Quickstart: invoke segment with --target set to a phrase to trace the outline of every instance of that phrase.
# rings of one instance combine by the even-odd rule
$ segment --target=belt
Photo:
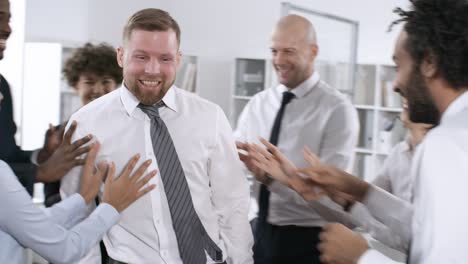
[[[107,264],[127,264],[127,263],[112,259],[113,258],[109,257],[109,260]],[[227,264],[225,260],[223,263],[220,264]]]

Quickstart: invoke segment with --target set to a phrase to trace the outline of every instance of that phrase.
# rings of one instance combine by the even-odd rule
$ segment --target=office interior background
[[[25,149],[34,149],[42,146],[44,135],[49,123],[57,124],[65,120],[77,107],[73,92],[61,78],[62,63],[73,50],[87,42],[97,43],[106,42],[116,47],[120,46],[122,28],[127,18],[137,10],[149,7],[161,8],[169,12],[178,22],[182,30],[181,49],[184,56],[184,62],[176,84],[220,105],[234,126],[239,113],[252,94],[275,83],[274,73],[270,61],[269,39],[272,28],[283,12],[284,4],[282,0],[239,0],[235,1],[217,0],[134,0],[130,1],[92,0],[16,0],[11,2],[13,34],[8,42],[5,58],[0,64],[0,71],[12,85],[15,117],[18,127],[17,142]],[[397,25],[390,33],[387,28],[396,17],[391,11],[398,6],[406,7],[409,1],[397,0],[357,0],[353,1],[337,0],[290,0],[289,4],[354,22],[357,26],[355,32],[355,73],[353,84],[354,89],[349,95],[358,110],[361,123],[361,133],[356,152],[355,174],[370,180],[392,146],[404,137],[404,130],[395,121],[402,107],[391,91],[393,64],[391,59],[396,36],[400,29]],[[324,23],[317,23],[318,46],[330,56],[334,54],[349,54],[351,36],[344,35],[344,39],[337,38],[337,28]],[[328,69],[335,81],[335,86],[339,86],[343,71],[338,58],[329,65],[321,70]]]

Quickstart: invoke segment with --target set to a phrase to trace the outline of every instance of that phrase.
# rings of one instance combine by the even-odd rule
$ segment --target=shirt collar
[[[138,105],[140,103],[138,99],[129,91],[127,87],[126,87],[124,83],[120,88],[120,94],[121,100],[126,111],[129,115],[132,115],[135,109]],[[172,110],[176,112],[177,112],[178,108],[176,102],[176,93],[174,84],[167,92],[163,98],[162,100],[167,107]]]
[[[290,90],[285,86],[281,84],[281,85],[278,86],[278,91],[281,93],[288,91],[292,92],[296,97],[296,98],[300,98],[304,96],[310,92],[316,85],[320,80],[320,76],[318,72],[314,71],[314,73],[307,79],[303,82],[297,86]]]
[[[468,92],[465,92],[459,96],[451,103],[443,114],[441,119],[441,123],[442,123],[448,118],[452,116],[457,114],[462,111],[466,108],[468,108]]]

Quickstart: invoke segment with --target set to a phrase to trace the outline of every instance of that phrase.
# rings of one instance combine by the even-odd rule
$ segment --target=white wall
[[[279,17],[281,0],[238,0],[234,1],[222,0],[134,0],[130,1],[104,0],[94,1],[28,0],[27,41],[46,40],[58,40],[63,43],[81,41],[105,41],[115,45],[120,44],[122,28],[126,20],[131,14],[140,9],[150,7],[162,8],[170,12],[180,24],[182,31],[182,53],[200,56],[203,64],[199,71],[199,94],[221,105],[226,112],[229,110],[232,62],[235,57],[248,57],[269,58],[269,36],[274,24]],[[408,1],[398,0],[314,0],[292,0],[291,2],[311,9],[336,15],[359,21],[358,63],[390,63],[393,45],[398,29],[388,34],[386,31],[389,24],[396,18],[391,10],[397,6],[406,5]]]
[[[88,26],[89,18],[89,4],[90,0],[39,0],[26,0],[26,42],[58,42],[64,44],[70,44],[81,43],[85,41],[89,38]],[[105,11],[105,15],[109,11]]]

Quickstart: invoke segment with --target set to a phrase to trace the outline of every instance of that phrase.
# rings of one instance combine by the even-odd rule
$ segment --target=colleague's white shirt
[[[466,189],[468,181],[468,93],[466,92],[449,105],[442,117],[440,125],[430,131],[417,149],[413,162],[411,172],[415,177],[414,192],[414,214],[406,210],[405,216],[399,221],[401,226],[412,226],[407,232],[412,234],[411,254],[410,263],[422,264],[455,263],[465,263],[468,258],[466,247],[468,243],[468,228],[466,224],[467,213],[464,209],[468,196]],[[384,257],[380,256],[374,252],[368,251],[359,260],[358,264],[373,263],[394,263]],[[393,216],[393,223],[396,219],[400,215]],[[395,228],[396,232],[401,232],[401,228]],[[387,214],[393,214],[390,209]]]
[[[466,204],[468,200],[468,93],[466,92],[449,105],[442,117],[440,125],[429,132],[421,146],[417,151],[413,171],[417,176],[415,184],[414,199],[413,234],[411,253],[411,263],[433,264],[438,263],[466,263],[468,259],[468,227],[467,223],[468,213]]]
[[[166,106],[159,109],[160,115],[168,128],[183,168],[197,214],[211,238],[223,251],[223,255],[231,263],[251,263],[253,239],[247,217],[249,205],[249,193],[248,184],[243,174],[228,122],[222,110],[216,105],[173,86],[169,90],[163,99]],[[148,171],[158,168],[150,136],[150,119],[136,106],[140,103],[124,86],[83,107],[71,117],[70,121],[76,120],[78,124],[74,140],[91,133],[102,144],[96,161],[107,160],[115,162],[117,176],[124,167],[132,155],[139,153],[141,157],[138,166],[147,159],[154,160]],[[144,196],[122,212],[120,222],[108,232],[104,240],[109,254],[112,258],[129,263],[161,263],[174,264],[181,263],[175,233],[173,229],[169,208],[162,180],[159,174],[149,182],[157,185],[156,189]],[[80,171],[77,167],[64,177],[61,186],[62,195],[67,196],[77,191]],[[100,263],[99,249],[98,248],[82,263]],[[207,257],[209,264],[213,262]]]
[[[318,72],[290,91],[296,95],[287,106],[283,116],[279,138],[278,148],[295,164],[300,167],[308,165],[303,157],[302,150],[306,146],[319,156],[324,163],[331,164],[348,171],[352,168],[354,151],[359,131],[359,124],[356,111],[350,102],[339,92],[321,81]],[[253,142],[259,142],[259,137],[269,138],[274,120],[281,104],[283,93],[288,90],[284,85],[279,86],[258,93],[251,99],[244,109],[239,119],[235,135],[238,141]],[[271,191],[268,218],[269,223],[277,225],[321,226],[326,223],[297,193],[280,184],[274,184],[269,187]],[[258,198],[258,192],[253,194]]]
[[[39,208],[32,202],[31,198],[7,164],[0,160],[0,263],[25,264],[23,247],[30,248],[49,261],[56,263],[73,263],[87,254],[89,250],[97,244],[109,228],[119,221],[119,213],[109,204],[103,203],[86,219],[87,213],[85,201],[81,195],[75,194],[49,208],[43,210]]]

